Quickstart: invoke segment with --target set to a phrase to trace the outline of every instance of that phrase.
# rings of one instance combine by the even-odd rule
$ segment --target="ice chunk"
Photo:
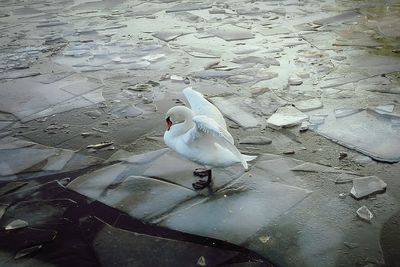
[[[365,177],[355,178],[353,181],[353,186],[350,192],[353,197],[357,199],[361,199],[362,198],[370,195],[373,194],[385,192],[387,184],[376,176],[367,176],[369,177]]]
[[[271,144],[272,142],[272,140],[266,137],[262,136],[246,136],[248,137],[241,138],[239,141],[240,144],[247,144],[258,145],[262,145]]]
[[[250,39],[254,38],[253,34],[248,30],[235,26],[231,24],[227,24],[213,28],[211,28],[208,32],[214,35],[227,41],[231,41],[240,40]]]
[[[286,106],[278,109],[267,121],[267,125],[272,128],[278,129],[284,127],[288,127],[296,125],[300,123],[308,118],[308,116],[292,106]]]
[[[27,227],[29,224],[29,223],[23,220],[19,219],[12,221],[3,228],[6,230],[13,230]]]
[[[348,183],[352,182],[355,178],[359,178],[356,176],[350,175],[346,173],[342,173],[333,181],[337,184],[341,184]]]
[[[325,119],[327,116],[328,115],[320,114],[312,114],[314,115],[310,115],[309,122],[311,126],[312,124],[312,126],[324,123]]]
[[[319,164],[307,162],[300,164],[290,169],[293,171],[312,172],[320,172],[325,173],[323,172],[334,173],[341,173],[344,171],[342,170],[336,169],[331,167]]]
[[[393,112],[395,105],[391,104],[386,105],[378,106],[375,108],[380,111],[391,113]]]
[[[303,111],[309,111],[323,107],[322,106],[322,102],[318,99],[310,99],[308,100],[304,100],[295,102],[294,105],[298,110]]]
[[[212,51],[208,49],[195,48],[192,48],[188,49],[183,50],[190,55],[194,57],[201,58],[219,58],[220,56],[218,52]]]
[[[164,11],[168,13],[175,12],[180,12],[185,11],[198,10],[211,8],[211,5],[207,4],[199,3],[192,3],[188,2],[190,3],[181,3],[169,8]]]
[[[335,113],[335,117],[338,118],[345,117],[362,111],[364,109],[356,108],[358,109],[350,108],[339,108],[334,110]]]
[[[303,83],[302,79],[294,77],[289,77],[288,82],[289,85],[293,86],[297,86],[302,84]]]
[[[371,211],[364,205],[365,206],[360,207],[356,212],[358,217],[363,220],[367,222],[371,222],[372,218],[374,217]]]
[[[191,31],[183,30],[172,30],[168,31],[162,31],[156,32],[152,35],[155,37],[166,42],[168,42],[177,38],[180,36],[191,33],[189,32]]]
[[[41,249],[43,245],[34,245],[36,246],[29,247],[21,250],[17,252],[14,258],[15,259],[19,259],[31,254]]]

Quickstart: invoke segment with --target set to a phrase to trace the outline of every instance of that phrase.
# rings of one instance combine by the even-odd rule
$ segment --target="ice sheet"
[[[314,131],[321,135],[326,137],[331,140],[349,148],[356,150],[379,161],[392,162],[396,162],[400,161],[400,129],[397,127],[393,127],[393,122],[391,118],[388,118],[369,109],[343,117],[335,117],[333,112],[327,116],[324,123],[316,125],[315,124]]]
[[[28,79],[20,79],[14,82],[4,82],[0,88],[0,110],[4,112],[12,113],[24,122],[77,108],[88,106],[104,101],[104,99],[101,94],[101,89],[97,90],[101,85],[86,79],[78,78],[75,80],[62,80],[47,84],[38,83]]]

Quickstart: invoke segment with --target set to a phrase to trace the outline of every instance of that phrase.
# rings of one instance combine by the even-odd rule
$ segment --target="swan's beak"
[[[167,118],[166,119],[167,127],[167,131],[169,131],[173,123],[172,122],[169,117]]]

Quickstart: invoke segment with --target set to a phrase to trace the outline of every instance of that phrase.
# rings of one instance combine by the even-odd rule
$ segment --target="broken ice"
[[[360,199],[369,195],[384,192],[386,189],[387,184],[376,176],[368,176],[370,177],[365,177],[355,178],[353,181],[353,186],[350,192],[353,197],[357,199]]]
[[[365,206],[360,207],[356,212],[358,217],[363,220],[369,222],[371,222],[372,218],[374,217],[371,211],[364,205]]]

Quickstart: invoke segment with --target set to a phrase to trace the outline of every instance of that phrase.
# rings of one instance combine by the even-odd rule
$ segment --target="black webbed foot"
[[[205,177],[209,175],[210,170],[203,168],[198,168],[193,171],[193,175],[199,177]]]
[[[196,190],[198,190],[206,188],[211,182],[212,181],[204,180],[200,180],[194,183],[192,183],[193,188]]]
[[[211,169],[197,169],[192,173],[196,176],[201,177],[206,177],[207,175],[207,180],[199,180],[196,182],[192,184],[192,185],[195,190],[199,190],[209,186],[212,180],[212,174]]]

